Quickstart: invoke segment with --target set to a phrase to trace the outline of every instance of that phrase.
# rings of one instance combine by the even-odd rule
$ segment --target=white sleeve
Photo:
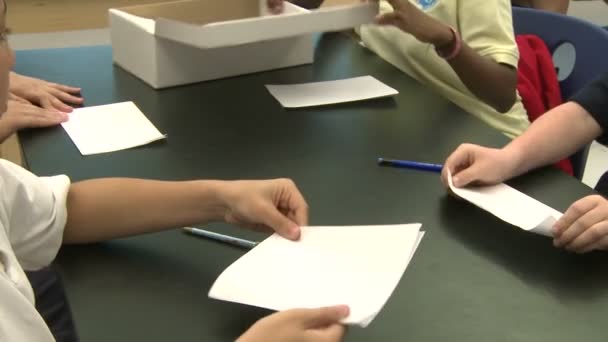
[[[33,292],[31,302],[16,286],[12,279],[8,278],[5,273],[0,272],[0,297],[1,301],[0,310],[0,341],[5,342],[22,341],[51,342],[55,341],[49,329],[43,319],[37,311],[33,302]],[[26,281],[25,275],[23,275]]]
[[[8,223],[5,227],[14,253],[23,269],[28,270],[35,270],[50,264],[56,256],[62,242],[63,233],[67,218],[67,209],[66,202],[71,180],[66,176],[44,177],[38,177],[23,168],[4,160],[0,160],[0,184],[2,188],[2,216]]]

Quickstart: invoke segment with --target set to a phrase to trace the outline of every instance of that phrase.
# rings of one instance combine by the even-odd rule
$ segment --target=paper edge
[[[376,77],[369,75],[362,76],[358,76],[325,81],[306,82],[302,83],[284,84],[266,84],[265,87],[267,90],[276,101],[280,103],[283,108],[303,108],[324,106],[347,103],[352,103],[374,99],[378,99],[396,96],[400,93],[398,90],[377,79]],[[313,104],[295,104],[286,102],[276,94],[275,90],[279,90],[276,88],[288,88],[294,86],[316,85],[340,82],[346,83],[353,80],[362,79],[368,79],[366,78],[372,79],[369,81],[375,81],[388,89],[385,95],[375,95],[362,97],[355,99],[346,99],[338,101],[319,101]]]
[[[548,216],[543,219],[533,227],[522,227],[504,220],[488,210],[485,209],[470,201],[459,193],[460,188],[454,187],[451,172],[448,168],[447,171],[448,185],[451,191],[458,197],[499,219],[499,220],[519,229],[529,232],[553,238],[553,226],[559,217]],[[562,213],[542,202],[502,182],[496,185],[502,184],[528,197],[550,209],[561,215],[564,215]]]
[[[363,327],[364,328],[368,326],[375,318],[379,314],[393,294],[411,262],[422,240],[426,233],[426,231],[421,231],[422,223],[415,222],[415,223],[394,224],[384,225],[381,226],[410,226],[414,227],[418,230],[417,237],[404,270],[396,284],[380,307],[380,310],[372,314],[357,322],[348,322],[348,317],[340,322],[344,324]],[[214,281],[210,288],[207,292],[207,296],[215,300],[260,308],[276,312],[280,312],[299,308],[293,308],[279,311],[275,309],[253,304],[246,303],[220,298],[214,294],[218,291],[214,291],[217,287],[219,280],[232,266],[234,264],[261,245],[275,236],[280,236],[275,233],[262,241],[255,247],[241,256],[224,269]],[[341,227],[339,226],[312,226],[313,228],[336,227]],[[378,225],[358,225],[355,227],[372,227]],[[300,228],[311,227],[309,226],[304,226]]]
[[[68,136],[73,144],[83,156],[87,156],[120,151],[127,150],[147,145],[153,142],[167,139],[167,134],[162,133],[158,129],[141,109],[137,105],[134,101],[124,101],[120,102],[98,105],[76,108],[70,115],[78,112],[91,110],[102,107],[112,107],[122,105],[132,105],[146,120],[156,131],[159,135],[150,138],[134,144],[128,144],[121,148],[97,149],[91,149],[81,148],[72,137],[69,132],[70,128],[66,129],[65,125],[69,125],[69,120],[60,124],[64,131]]]
[[[427,231],[419,231],[418,236],[413,248],[405,270],[404,271],[394,289],[392,290],[387,299],[382,305],[380,310],[374,313],[358,323],[352,325],[357,325],[363,328],[365,328],[371,324],[375,319],[378,314],[382,311],[390,299],[404,275],[420,245],[421,242]]]

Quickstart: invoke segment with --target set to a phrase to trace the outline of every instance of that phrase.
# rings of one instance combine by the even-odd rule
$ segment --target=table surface
[[[96,177],[119,176],[178,180],[195,178],[248,179],[287,177],[294,179],[309,202],[312,225],[390,224],[420,222],[427,234],[385,308],[368,328],[350,328],[346,341],[573,341],[606,341],[605,319],[608,315],[608,277],[605,254],[573,255],[553,248],[550,239],[521,231],[464,202],[447,196],[436,173],[377,167],[375,161],[380,156],[440,163],[462,141],[501,147],[508,139],[386,63],[342,34],[326,34],[318,40],[315,64],[156,91],[112,63],[110,46],[17,52],[17,72],[83,87],[87,106],[132,100],[169,139],[136,149],[83,157],[60,127],[20,133],[28,168],[40,175],[67,173],[74,181]],[[64,248],[57,262],[65,282],[82,341],[227,341],[235,338],[256,320],[270,312],[262,309],[208,299],[207,292],[218,275],[245,251],[171,231],[99,244]],[[330,80],[370,74],[401,92],[397,97],[347,104],[285,111],[269,94],[263,85]],[[514,180],[511,185],[559,210],[565,210],[572,201],[592,192],[588,187],[550,167]],[[261,236],[219,223],[207,227],[258,240]]]

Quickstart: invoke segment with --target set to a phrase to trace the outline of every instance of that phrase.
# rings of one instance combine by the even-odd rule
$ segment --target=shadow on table
[[[448,234],[495,263],[499,267],[504,268],[531,286],[548,290],[551,294],[564,300],[591,300],[599,296],[603,296],[608,290],[608,273],[605,268],[608,261],[608,254],[600,252],[595,252],[583,255],[574,254],[553,247],[551,238],[526,232],[516,227],[508,225],[492,215],[463,200],[446,195],[441,201],[440,206],[442,225]],[[463,215],[463,212],[470,212],[470,215]]]

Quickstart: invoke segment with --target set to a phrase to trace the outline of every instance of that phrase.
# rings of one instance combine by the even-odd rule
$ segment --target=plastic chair
[[[608,31],[599,26],[580,19],[546,11],[513,7],[513,22],[515,34],[532,34],[540,37],[551,51],[558,75],[562,97],[566,100],[591,81],[604,72],[608,72]],[[575,177],[582,180],[589,149],[588,145],[570,157],[573,167]]]

